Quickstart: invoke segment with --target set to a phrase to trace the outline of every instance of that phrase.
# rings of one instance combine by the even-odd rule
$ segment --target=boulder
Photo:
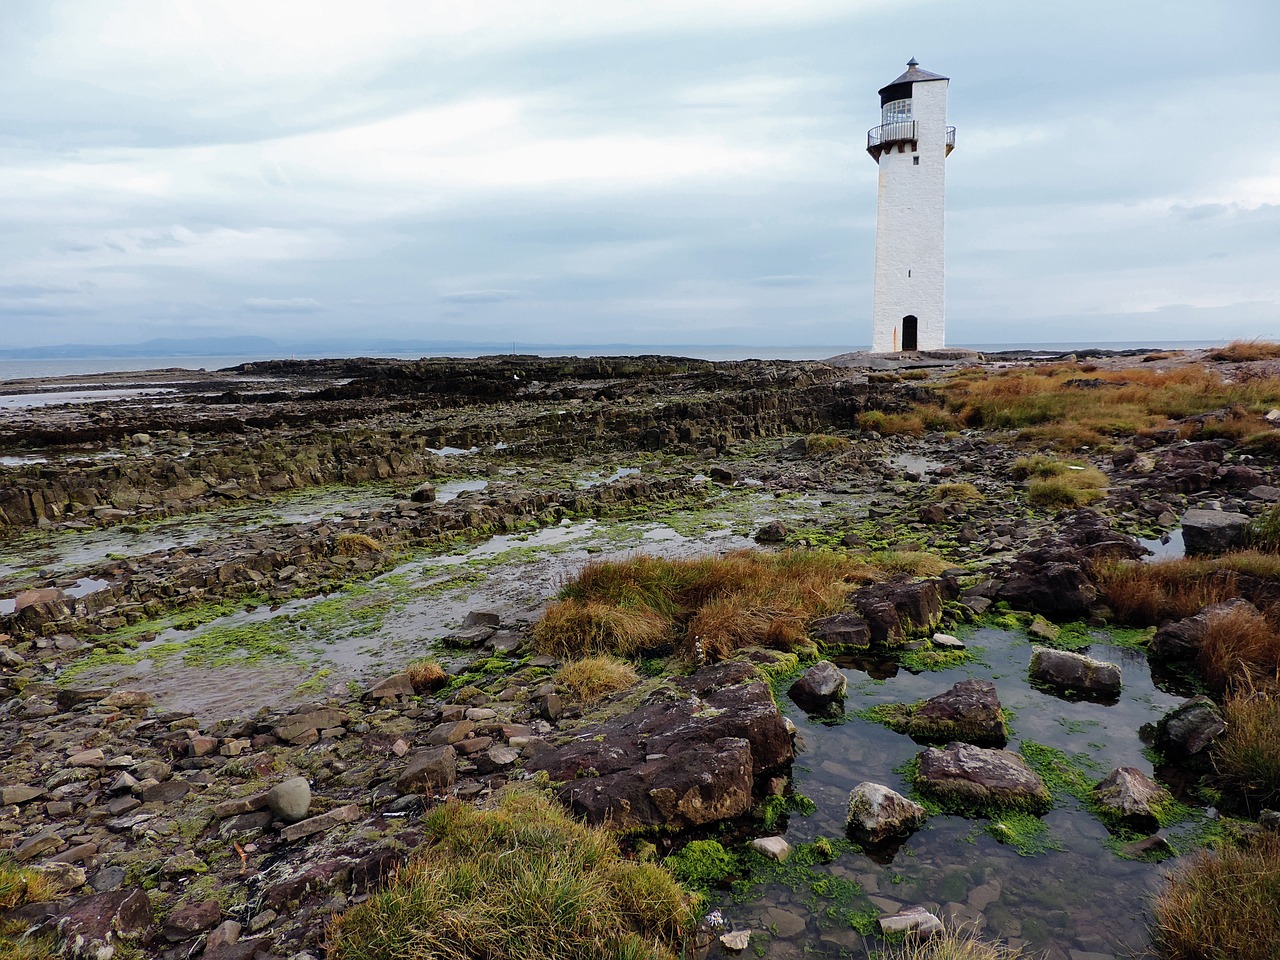
[[[923,824],[927,818],[926,809],[885,786],[869,782],[862,782],[850,792],[846,824],[854,839],[861,843],[876,844],[890,838],[909,833]]]
[[[919,754],[916,784],[920,790],[952,809],[975,812],[994,807],[1024,809],[1037,813],[1047,812],[1052,804],[1051,794],[1039,776],[1029,768],[1021,756],[1006,750],[983,748],[964,743],[953,742],[944,749],[930,748]]]
[[[1187,556],[1206,555],[1218,555],[1245,545],[1251,520],[1248,515],[1217,510],[1192,509],[1185,512],[1181,521],[1184,544]]]
[[[1058,691],[1104,700],[1113,700],[1118,698],[1122,685],[1120,665],[1094,659],[1085,655],[1036,646],[1033,651],[1029,670],[1031,681],[1049,686]]]
[[[170,941],[180,941],[192,938],[204,931],[213,928],[221,918],[221,907],[219,901],[211,899],[182,905],[174,909],[166,918],[161,929],[163,936]]]
[[[1262,616],[1253,604],[1243,599],[1232,599],[1222,603],[1209,605],[1193,616],[1161,626],[1150,642],[1149,650],[1152,655],[1169,659],[1191,659],[1197,656],[1200,645],[1211,618],[1240,609]]]
[[[835,704],[842,705],[847,687],[847,681],[843,672],[830,661],[823,660],[808,668],[789,688],[788,695],[800,707],[810,713],[820,713]]]
[[[561,747],[537,746],[525,765],[529,771],[545,770],[553,781],[562,782],[559,799],[575,813],[593,823],[611,822],[620,829],[655,827],[682,829],[744,814],[752,808],[754,784],[794,757],[792,738],[764,680],[749,662],[732,661],[702,668],[690,676],[673,682],[674,696],[640,705],[635,711],[582,728],[574,739]]]
[[[457,769],[457,752],[452,745],[443,745],[428,748],[418,752],[411,758],[405,770],[396,781],[397,790],[402,794],[418,793],[431,795],[442,791],[455,784]]]
[[[774,520],[766,523],[756,531],[754,538],[758,543],[779,543],[785,541],[788,534],[788,529],[782,521]]]
[[[869,648],[871,641],[871,633],[867,621],[857,614],[841,613],[814,621],[812,628],[814,634],[825,649],[834,651],[865,650]]]
[[[266,804],[276,815],[287,822],[292,823],[305,819],[310,808],[311,794],[310,785],[306,778],[298,776],[290,778],[273,787],[266,795]]]
[[[146,893],[141,887],[131,887],[118,890],[86,896],[58,906],[59,928],[64,941],[63,956],[86,960],[96,960],[117,955],[125,944],[136,945],[149,937],[152,924],[152,909]]]
[[[1158,808],[1172,799],[1170,793],[1133,767],[1120,767],[1114,769],[1093,788],[1093,798],[1105,820],[1123,825],[1132,829],[1153,832],[1159,827]]]
[[[412,491],[409,498],[414,503],[429,503],[436,501],[436,488],[431,482],[424,482]]]
[[[921,742],[942,742],[963,741],[984,746],[1003,746],[1008,740],[1002,709],[994,682],[987,680],[967,679],[914,707],[908,707],[905,718],[900,725],[891,723],[893,727]]]
[[[1158,749],[1167,754],[1177,757],[1192,757],[1202,752],[1209,744],[1226,730],[1227,725],[1217,705],[1208,696],[1198,695],[1171,710],[1157,724],[1155,741]]]
[[[943,602],[958,597],[958,587],[954,579],[946,578],[915,581],[904,578],[898,578],[887,582],[863,587],[851,594],[849,602],[866,621],[872,644],[887,646],[901,646],[910,636],[931,633],[941,623]]]

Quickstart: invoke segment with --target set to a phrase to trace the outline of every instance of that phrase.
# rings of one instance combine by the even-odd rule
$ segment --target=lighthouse
[[[945,161],[955,145],[955,128],[946,125],[947,77],[921,70],[913,57],[904,73],[880,90],[881,123],[867,132],[867,151],[879,166],[872,346],[873,353],[939,349],[945,346],[944,311],[944,205]]]

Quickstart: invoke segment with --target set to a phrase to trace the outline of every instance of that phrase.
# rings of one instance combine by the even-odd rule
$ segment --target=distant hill
[[[280,355],[284,349],[276,342],[264,337],[242,336],[182,339],[158,338],[131,344],[66,344],[19,348],[0,348],[0,359],[75,359],[216,356],[237,356]]]

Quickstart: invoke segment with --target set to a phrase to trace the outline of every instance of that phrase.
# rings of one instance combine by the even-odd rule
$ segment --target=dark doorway
[[[902,325],[902,345],[901,349],[904,351],[916,351],[918,348],[918,320],[916,316],[912,315],[903,316]]]

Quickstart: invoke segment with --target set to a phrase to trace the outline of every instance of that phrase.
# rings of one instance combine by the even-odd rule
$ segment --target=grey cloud
[[[490,290],[481,290],[467,291],[441,296],[441,300],[448,303],[461,304],[489,304],[505,302],[522,298],[524,294],[516,290],[494,289]]]
[[[243,303],[244,308],[253,312],[285,314],[308,313],[316,312],[324,309],[322,304],[313,298],[298,298],[273,299],[269,298],[248,298]]]

